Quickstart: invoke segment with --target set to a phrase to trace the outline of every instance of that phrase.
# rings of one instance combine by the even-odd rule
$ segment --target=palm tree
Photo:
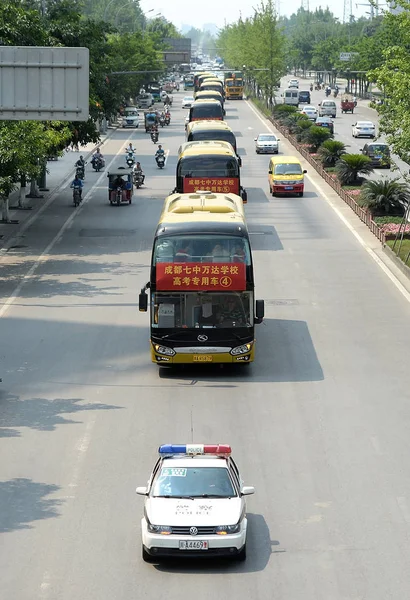
[[[330,139],[323,142],[318,151],[319,157],[321,161],[323,166],[333,167],[336,163],[346,152],[346,145],[342,142],[335,140],[330,140]]]
[[[408,185],[400,182],[396,179],[382,179],[374,181],[367,181],[363,187],[358,202],[360,206],[368,208],[372,214],[380,216],[385,215],[393,215],[402,216],[410,200],[410,189]]]
[[[336,170],[339,180],[342,185],[356,184],[361,183],[358,177],[359,173],[365,175],[370,174],[373,170],[370,158],[361,154],[344,154],[336,163]]]
[[[305,133],[313,124],[313,122],[307,118],[308,119],[298,119],[297,126],[297,142],[301,142],[304,137]]]
[[[327,140],[332,136],[331,132],[327,128],[319,127],[314,125],[308,129],[303,137],[305,141],[309,144],[311,152],[316,152],[319,147]]]

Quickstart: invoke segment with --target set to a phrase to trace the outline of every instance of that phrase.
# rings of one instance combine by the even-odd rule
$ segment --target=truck
[[[225,93],[226,100],[233,99],[238,99],[242,100],[244,92],[244,80],[243,73],[239,71],[229,71],[225,73],[224,79],[224,83]]]

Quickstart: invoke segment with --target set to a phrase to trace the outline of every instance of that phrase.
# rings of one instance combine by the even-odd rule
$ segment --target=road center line
[[[11,295],[6,299],[3,305],[0,309],[0,318],[4,317],[10,308],[19,296],[22,289],[27,282],[34,274],[40,265],[48,260],[50,251],[60,239],[64,233],[70,226],[74,220],[81,212],[84,206],[92,196],[92,192],[94,188],[99,186],[106,174],[104,171],[86,194],[78,208],[73,210],[58,232],[42,253],[40,255],[26,274],[22,278],[20,282],[13,291]],[[122,154],[123,150],[121,148],[106,167],[107,171],[111,165],[116,161],[119,154]]]
[[[377,255],[371,247],[366,242],[344,216],[339,209],[328,197],[326,193],[319,184],[314,181],[311,176],[307,175],[305,176],[317,190],[327,203],[355,237],[370,256],[387,276],[396,287],[406,300],[410,303],[410,294],[407,290],[395,275]],[[248,106],[257,117],[265,126],[269,132],[275,134],[269,123],[262,118],[262,117],[248,101],[245,101]]]

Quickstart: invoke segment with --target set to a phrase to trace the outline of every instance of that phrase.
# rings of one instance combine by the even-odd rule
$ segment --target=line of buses
[[[255,300],[252,254],[244,210],[247,197],[240,181],[241,160],[237,151],[235,135],[223,118],[225,113],[223,83],[210,73],[200,73],[195,76],[195,100],[191,107],[186,128],[186,141],[180,145],[176,173],[176,188],[165,200],[154,238],[149,282],[143,287],[139,296],[139,311],[150,311],[150,337],[152,361],[160,366],[170,366],[175,364],[224,363],[246,365],[254,361],[255,349],[254,326],[262,322],[264,315],[264,300]]]

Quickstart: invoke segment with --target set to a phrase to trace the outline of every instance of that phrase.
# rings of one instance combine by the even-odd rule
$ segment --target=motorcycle
[[[81,202],[81,190],[79,186],[74,186],[73,189],[73,203],[75,207],[78,207]]]
[[[310,87],[310,91],[313,91],[313,84],[311,84]]]
[[[76,175],[79,179],[84,180],[85,176],[85,171],[84,166],[78,165],[76,167]]]
[[[133,181],[134,185],[138,188],[142,186],[144,181],[144,177],[142,171],[140,170],[135,170],[133,174]]]
[[[164,167],[165,163],[165,157],[163,154],[156,156],[156,161],[159,168],[161,169]]]
[[[338,95],[338,90],[335,90],[333,94],[333,95],[335,99]]]
[[[133,167],[135,162],[134,158],[133,153],[129,152],[126,158],[126,163],[129,168],[131,168]]]
[[[151,131],[151,139],[154,144],[156,144],[158,141],[159,133],[155,131]]]
[[[103,160],[101,157],[93,157],[92,161],[91,162],[92,166],[96,172],[99,172],[104,165]]]
[[[170,124],[170,115],[169,113],[165,115],[165,125],[169,126]]]
[[[331,91],[328,87],[325,92],[326,97],[328,97],[330,95]]]
[[[161,127],[164,127],[165,123],[165,116],[161,115],[159,118],[159,123]]]

